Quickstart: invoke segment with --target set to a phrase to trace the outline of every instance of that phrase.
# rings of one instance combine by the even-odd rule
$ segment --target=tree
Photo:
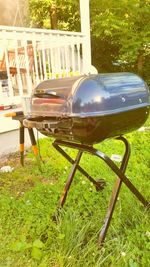
[[[92,0],[91,3],[91,16],[92,36],[97,42],[101,43],[105,42],[107,49],[112,48],[113,52],[115,49],[115,58],[112,60],[116,61],[116,65],[120,63],[120,68],[125,69],[133,70],[142,76],[146,74],[147,64],[146,59],[150,58],[150,18],[150,0],[120,0],[116,1],[110,0],[104,1],[106,0],[97,1],[99,0]],[[93,48],[95,45],[93,42]],[[99,12],[96,11],[99,10]]]
[[[30,26],[35,27],[45,28],[69,30],[80,30],[80,26],[79,7],[79,1],[77,0],[37,0],[29,0],[30,21]]]

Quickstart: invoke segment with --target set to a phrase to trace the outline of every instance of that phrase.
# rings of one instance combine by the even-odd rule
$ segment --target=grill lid
[[[74,77],[55,79],[44,81],[36,87],[32,96],[30,106],[30,110],[28,111],[29,117],[64,117],[81,117],[102,116],[106,115],[115,114],[144,107],[149,106],[149,96],[148,87],[142,79],[136,75],[131,73],[111,73],[109,74],[85,75]]]

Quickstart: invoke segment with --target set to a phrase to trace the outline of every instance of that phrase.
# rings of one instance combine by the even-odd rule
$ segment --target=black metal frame
[[[146,208],[149,204],[149,203],[144,197],[136,188],[127,177],[125,173],[128,163],[130,155],[130,146],[127,140],[122,136],[119,137],[115,139],[122,141],[124,143],[125,147],[125,151],[122,162],[120,168],[106,155],[102,152],[94,148],[93,146],[74,143],[69,141],[55,140],[53,143],[53,145],[57,151],[61,153],[72,165],[72,169],[71,170],[63,192],[61,196],[59,204],[59,208],[63,207],[65,203],[67,196],[69,190],[74,177],[75,173],[77,169],[88,179],[93,183],[96,188],[97,189],[101,187],[98,181],[94,180],[79,164],[81,158],[83,153],[86,152],[96,156],[103,160],[117,176],[117,179],[114,186],[111,197],[107,212],[102,230],[100,231],[99,240],[99,244],[102,245],[105,239],[107,231],[109,227],[116,203],[122,183],[123,182],[128,188],[138,199]],[[74,160],[59,146],[64,146],[79,150],[78,151],[78,152],[75,160]]]

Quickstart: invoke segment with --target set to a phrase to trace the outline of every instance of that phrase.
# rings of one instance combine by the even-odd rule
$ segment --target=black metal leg
[[[77,167],[80,172],[91,182],[92,182],[95,187],[97,191],[102,191],[100,190],[104,189],[105,185],[106,185],[104,180],[102,179],[97,181],[92,178],[82,167],[81,168],[79,164]],[[56,141],[55,143],[54,141],[53,145],[57,151],[63,155],[71,164],[74,164],[75,162],[64,150],[60,147],[59,146]]]
[[[23,167],[24,165],[24,127],[22,122],[20,120],[19,138],[20,144],[20,162]]]
[[[114,186],[111,197],[109,205],[102,229],[99,236],[99,244],[102,245],[105,239],[107,232],[108,229],[111,221],[114,210],[117,200],[121,187],[122,183],[122,179],[121,181],[120,178],[117,178],[117,179]],[[128,162],[130,155],[130,146],[126,139],[122,137],[118,138],[118,139],[124,142],[126,150],[124,155],[120,169],[124,174],[128,163]]]
[[[38,148],[37,147],[35,138],[34,133],[32,128],[28,128],[28,130],[31,142],[32,146],[32,148],[33,152],[36,157],[38,156]]]
[[[82,155],[82,152],[80,151],[79,150],[75,160],[70,173],[66,184],[64,190],[60,199],[60,205],[62,208],[64,204],[69,190],[74,177],[76,171],[78,167],[78,165]]]
[[[42,172],[41,163],[39,154],[36,141],[34,134],[34,132],[32,128],[28,128],[28,130],[32,146],[32,150],[34,154],[35,155],[39,170],[41,171],[39,172]]]

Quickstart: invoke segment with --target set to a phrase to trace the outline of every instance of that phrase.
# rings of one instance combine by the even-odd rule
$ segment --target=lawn
[[[104,246],[100,250],[97,244],[98,235],[102,225],[115,177],[108,167],[100,160],[86,153],[81,160],[81,164],[94,178],[105,178],[107,185],[102,192],[97,192],[92,184],[77,171],[75,178],[72,185],[65,205],[56,223],[52,218],[65,182],[70,169],[70,165],[52,146],[52,139],[47,138],[40,140],[40,150],[42,158],[40,171],[36,160],[30,150],[26,154],[24,167],[20,166],[18,154],[11,155],[6,161],[1,161],[0,166],[9,165],[14,168],[13,173],[0,173],[0,183],[1,187],[0,192],[0,267],[71,267],[96,267],[100,266],[121,267],[146,267],[150,266],[150,238],[149,213],[123,184],[113,217]],[[126,173],[141,192],[149,199],[150,154],[149,131],[139,132],[137,131],[127,135],[128,140],[130,141],[132,153]],[[109,155],[113,154],[122,154],[123,150],[123,146],[119,141],[113,140],[107,140],[102,143],[94,146]],[[66,149],[74,158],[76,151],[66,148]],[[146,125],[150,125],[150,119]]]

